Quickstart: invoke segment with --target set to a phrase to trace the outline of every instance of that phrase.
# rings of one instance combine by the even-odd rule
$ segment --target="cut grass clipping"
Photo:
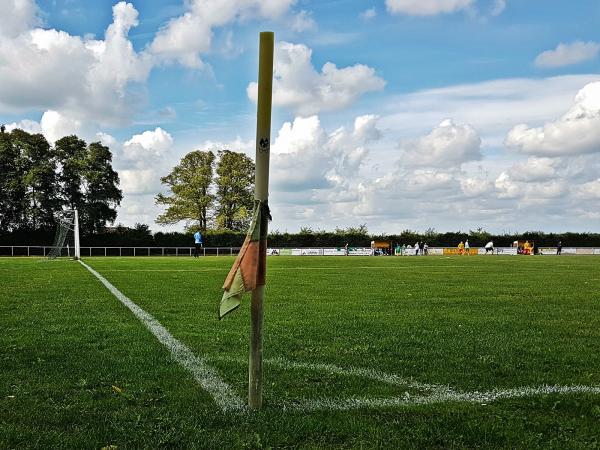
[[[474,258],[270,257],[265,312],[265,408],[256,414],[244,409],[247,388],[248,302],[221,322],[215,320],[221,284],[233,259],[221,258],[85,258],[86,267],[69,260],[0,259],[0,447],[150,447],[173,446],[207,448],[311,447],[592,447],[600,445],[600,280],[597,260],[592,257],[478,257]]]

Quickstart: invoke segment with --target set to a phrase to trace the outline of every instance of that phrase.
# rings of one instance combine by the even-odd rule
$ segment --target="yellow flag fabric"
[[[239,307],[242,296],[245,292],[250,292],[260,285],[264,285],[266,280],[266,233],[261,233],[261,229],[266,230],[267,226],[260,226],[270,219],[269,209],[266,202],[255,201],[252,221],[241,249],[223,285],[224,292],[220,304],[218,314],[219,319],[223,318],[228,313]]]

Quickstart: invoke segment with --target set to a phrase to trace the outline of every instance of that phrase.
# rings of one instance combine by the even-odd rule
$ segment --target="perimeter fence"
[[[145,256],[192,256],[194,252],[194,247],[82,247],[80,249],[82,257],[89,256],[115,256],[119,257],[132,256],[138,257]],[[47,256],[53,247],[51,246],[0,246],[0,256]],[[203,256],[226,256],[237,255],[241,247],[202,247],[199,253]],[[73,248],[63,247],[62,256],[71,256],[73,253]]]
[[[80,248],[82,257],[110,256],[115,257],[150,257],[154,256],[191,257],[194,253],[194,247],[114,247],[86,246]],[[310,247],[308,248],[269,248],[267,254],[271,256],[285,255],[296,256],[364,256],[377,256],[382,254],[376,250],[366,247],[357,247],[349,248],[347,253],[343,247]],[[43,257],[47,256],[53,248],[52,246],[23,246],[0,246],[0,256],[36,256]],[[429,247],[426,255],[422,255],[412,248],[405,248],[401,253],[397,253],[393,256],[451,256],[460,254],[456,247]],[[199,252],[201,256],[234,256],[238,254],[240,247],[202,247]],[[588,247],[566,247],[562,249],[562,255],[593,255],[600,256],[600,248]],[[517,247],[499,247],[494,249],[494,255],[517,255]],[[542,247],[538,249],[540,255],[556,255],[557,251],[555,247]],[[484,248],[470,248],[470,255],[482,255],[487,254]],[[74,248],[64,247],[61,256],[72,256]]]

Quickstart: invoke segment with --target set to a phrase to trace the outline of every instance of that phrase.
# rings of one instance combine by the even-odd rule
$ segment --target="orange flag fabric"
[[[220,304],[218,314],[219,319],[240,306],[242,295],[253,290],[260,285],[264,285],[266,281],[266,250],[267,246],[266,225],[271,218],[267,202],[255,200],[252,221],[243,244],[234,263],[227,276],[223,286],[224,292]]]

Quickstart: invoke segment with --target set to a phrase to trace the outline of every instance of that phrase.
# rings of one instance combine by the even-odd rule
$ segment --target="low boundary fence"
[[[80,247],[82,257],[89,256],[175,256],[192,256],[194,252],[194,247]],[[51,246],[0,246],[0,256],[47,256],[53,247]],[[202,247],[199,253],[203,256],[225,256],[236,255],[239,251],[240,247]],[[63,247],[63,256],[68,256],[73,254],[73,248]]]
[[[80,247],[82,257],[91,256],[114,256],[121,257],[130,256],[134,257],[149,256],[172,256],[177,257],[184,256],[191,257],[195,247],[87,247]],[[312,247],[308,248],[268,248],[268,256],[286,255],[297,256],[342,256],[346,254],[345,248],[326,247]],[[53,247],[49,246],[24,246],[0,246],[0,256],[38,256],[43,257],[47,256]],[[201,247],[200,256],[230,256],[237,255],[241,247]],[[586,247],[564,247],[561,255],[595,255],[600,256],[600,248]],[[428,249],[428,255],[456,255],[459,251],[454,247],[433,247]],[[366,247],[348,248],[348,256],[367,256],[376,255],[373,249]],[[517,255],[517,249],[513,247],[501,247],[495,249],[494,254],[505,255]],[[540,255],[556,255],[556,248],[546,247],[540,249]],[[474,255],[486,253],[484,248],[471,248],[470,254]],[[72,256],[73,248],[63,247],[63,256]],[[415,256],[415,249],[404,249],[404,256]],[[398,254],[394,256],[402,256]]]

